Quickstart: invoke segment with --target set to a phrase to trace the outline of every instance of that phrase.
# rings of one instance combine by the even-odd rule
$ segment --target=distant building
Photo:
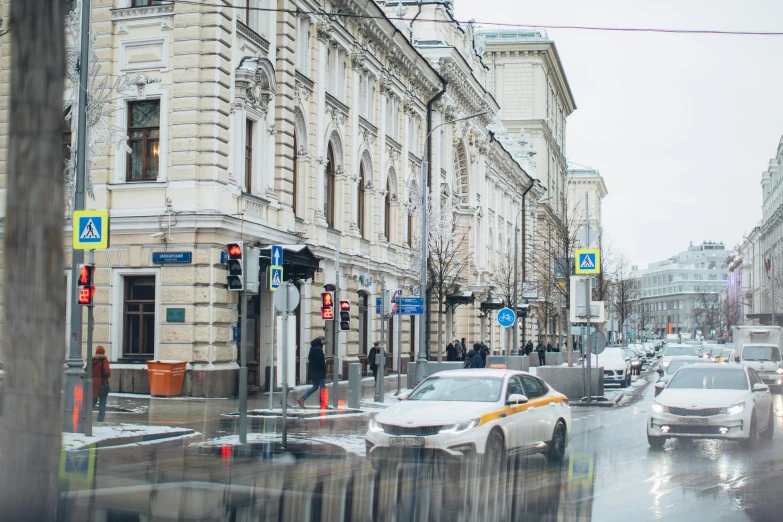
[[[744,239],[742,243],[727,257],[726,262],[728,271],[727,290],[723,306],[725,307],[724,318],[733,325],[750,324],[758,323],[760,319],[762,295],[767,281],[763,271],[763,260],[760,252],[759,237],[760,228],[758,224]]]
[[[780,167],[783,163],[783,136],[778,145],[775,157],[770,160],[768,168],[762,175],[762,218],[759,227],[758,239],[761,256],[761,268],[765,262],[770,262],[776,283],[782,282],[783,266],[783,185],[781,181]],[[756,311],[754,319],[764,324],[771,322],[770,313],[772,309],[772,301],[766,273],[764,273],[764,280],[758,297],[761,306]],[[783,295],[776,295],[776,302],[775,311],[777,315],[783,312]]]
[[[699,329],[705,338],[710,338],[712,328],[719,332],[721,323],[720,294],[725,291],[727,284],[727,260],[729,253],[722,242],[706,241],[699,245],[690,245],[688,249],[665,260],[652,263],[646,269],[633,272],[640,280],[640,298],[635,307],[634,321],[626,326],[626,331],[641,336],[655,334],[661,337],[672,332],[694,337]]]
[[[601,234],[602,230],[602,200],[608,193],[604,180],[597,169],[586,167],[572,167],[568,169],[568,182],[569,198],[574,204],[579,203],[576,208],[585,209],[585,193],[588,197],[587,211],[588,209],[588,221],[590,226],[597,234]],[[597,245],[598,238],[597,237],[590,240],[593,245]],[[591,245],[581,245],[586,248]]]

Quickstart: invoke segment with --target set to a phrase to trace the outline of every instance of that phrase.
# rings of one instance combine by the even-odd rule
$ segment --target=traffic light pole
[[[245,288],[240,293],[240,306],[241,310],[240,323],[240,358],[239,381],[239,440],[241,444],[247,444],[247,380],[248,376],[247,369],[246,352],[247,340],[249,333],[247,330],[247,316],[248,294]],[[247,260],[249,253],[243,249],[242,262],[242,273],[247,278]]]
[[[66,364],[64,394],[63,431],[76,433],[84,430],[85,411],[81,407],[84,400],[84,379],[83,360],[81,355],[82,321],[82,310],[78,302],[78,287],[79,265],[83,263],[84,255],[82,250],[72,249],[71,283],[71,308],[69,346],[69,356]],[[89,81],[89,44],[91,5],[91,0],[82,0],[80,32],[79,78],[78,95],[76,115],[77,119],[77,140],[75,186],[72,211],[83,210],[85,205],[86,148],[87,144],[87,88]],[[72,226],[76,225],[72,217]],[[78,413],[82,409],[82,416]]]
[[[84,396],[84,404],[83,411],[85,412],[84,433],[87,436],[92,436],[92,412],[93,406],[92,402],[93,388],[94,384],[92,378],[92,355],[93,333],[93,299],[88,306],[87,331],[86,370],[86,377]],[[88,252],[88,263],[94,266],[94,250],[90,249]]]
[[[338,406],[339,362],[339,335],[340,327],[339,306],[338,309],[338,317],[332,319],[333,329],[333,376],[332,401],[332,407],[336,410]],[[335,251],[335,292],[333,302],[340,302],[340,236],[338,235],[336,240]]]

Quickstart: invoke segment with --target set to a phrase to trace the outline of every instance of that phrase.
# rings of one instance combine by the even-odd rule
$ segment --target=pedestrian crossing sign
[[[269,283],[269,291],[275,291],[282,285],[283,281],[283,266],[275,266],[270,266]]]
[[[94,475],[95,461],[95,448],[92,446],[87,448],[66,450],[64,447],[61,452],[59,475],[60,479],[67,480],[76,480],[91,483]]]
[[[589,249],[575,251],[575,274],[595,274],[600,273],[600,251]]]
[[[109,245],[109,218],[108,211],[104,210],[87,210],[83,211],[74,211],[73,218],[73,248],[79,250],[106,249]]]

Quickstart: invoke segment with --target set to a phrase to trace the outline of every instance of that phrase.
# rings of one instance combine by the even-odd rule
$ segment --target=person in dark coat
[[[326,384],[325,380],[326,376],[326,364],[323,347],[325,343],[325,337],[322,336],[311,341],[311,347],[308,356],[308,377],[313,384],[311,388],[300,398],[296,400],[300,407],[305,408],[304,402],[314,393],[320,388],[325,389]]]
[[[97,418],[97,422],[103,422],[105,417],[106,407],[108,392],[108,379],[111,373],[109,362],[106,356],[104,347],[99,345],[92,359],[91,375],[93,384],[92,389],[93,409],[97,404],[99,407],[99,412]],[[107,390],[103,389],[103,384],[107,384]]]
[[[539,360],[539,366],[543,366],[545,365],[546,353],[546,349],[541,341],[539,341],[536,350]]]
[[[460,349],[461,347],[459,360],[465,360],[466,355],[467,351],[466,347],[465,338],[461,338]]]
[[[378,370],[380,366],[377,362],[377,356],[381,353],[380,348],[380,341],[375,341],[373,346],[368,356],[370,360],[370,369],[372,370],[375,381],[377,383]]]
[[[481,367],[486,367],[486,360],[490,350],[487,344],[483,342],[480,348],[479,354],[483,362],[483,366]]]
[[[546,351],[549,353],[553,352],[553,346],[551,342],[548,342],[547,344]]]
[[[459,359],[458,354],[458,349],[456,345],[455,347],[455,342],[452,342],[447,345],[446,350],[446,361],[458,361]],[[462,351],[460,346],[459,351]]]
[[[465,368],[479,369],[485,367],[482,359],[480,355],[481,345],[480,343],[475,343],[472,348],[467,355],[465,364]]]
[[[529,355],[528,356],[533,352],[534,348],[532,341],[529,340],[527,344],[525,346],[525,355]]]

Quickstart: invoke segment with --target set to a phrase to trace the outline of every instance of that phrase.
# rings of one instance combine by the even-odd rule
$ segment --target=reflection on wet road
[[[389,465],[376,472],[362,456],[336,456],[307,450],[303,454],[272,459],[230,458],[201,454],[189,446],[120,448],[99,450],[92,492],[89,485],[70,484],[66,510],[66,520],[86,520],[89,510],[103,517],[115,512],[148,514],[178,512],[179,520],[338,520],[559,521],[692,520],[753,521],[779,520],[783,505],[779,484],[783,478],[783,399],[774,395],[777,425],[775,438],[747,452],[736,443],[716,441],[668,442],[663,452],[649,449],[644,430],[654,390],[648,386],[629,406],[610,408],[574,408],[572,438],[566,461],[553,466],[540,456],[509,460],[505,470],[486,470],[478,460],[458,466],[437,461]],[[355,443],[366,422],[366,417],[348,417],[321,433],[322,440],[337,440],[346,432]],[[204,422],[200,428],[226,432],[233,428],[224,421],[214,420],[214,427]],[[292,433],[306,434],[318,420],[295,423]]]

